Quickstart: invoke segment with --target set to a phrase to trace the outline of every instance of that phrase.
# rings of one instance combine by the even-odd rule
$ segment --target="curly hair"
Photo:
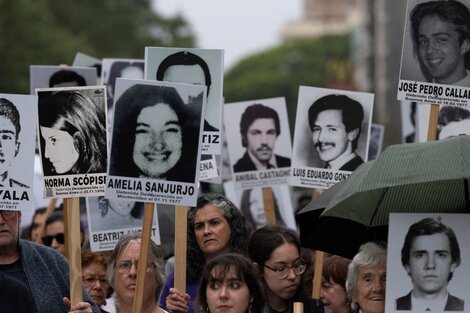
[[[223,195],[215,194],[205,194],[198,198],[196,207],[192,207],[188,213],[187,231],[188,239],[187,260],[191,260],[191,262],[187,262],[187,279],[191,282],[197,282],[200,278],[206,260],[203,253],[197,243],[194,227],[195,213],[200,209],[210,204],[220,209],[224,217],[230,226],[230,240],[229,244],[231,252],[246,254],[247,241],[252,230],[245,217],[235,205]]]

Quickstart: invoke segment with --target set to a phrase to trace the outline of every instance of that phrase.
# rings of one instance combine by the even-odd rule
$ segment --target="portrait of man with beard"
[[[277,138],[281,132],[280,126],[280,122],[278,114],[275,110],[262,104],[257,103],[247,107],[241,116],[240,125],[240,132],[242,140],[242,145],[246,150],[242,157],[233,165],[234,173],[249,171],[264,170],[279,168],[290,167],[292,161],[288,158],[274,154],[274,150]]]

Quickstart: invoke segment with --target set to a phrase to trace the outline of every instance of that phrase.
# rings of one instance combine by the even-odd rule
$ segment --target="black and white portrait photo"
[[[0,131],[1,135],[0,140],[0,188],[2,196],[1,209],[20,210],[26,212],[31,211],[34,196],[32,191],[33,181],[34,150],[36,130],[35,125],[37,117],[37,97],[28,95],[0,94]]]
[[[228,181],[224,183],[224,192],[229,199],[238,207],[246,218],[252,229],[257,229],[267,224],[267,221],[265,211],[265,202],[263,196],[263,188],[243,189],[237,189],[233,181]],[[290,190],[288,185],[274,185],[270,187],[265,187],[270,189],[272,193],[275,219],[278,224],[286,226],[293,229],[296,227]]]
[[[409,0],[406,21],[399,89],[399,99],[420,101],[419,98],[413,99],[405,98],[405,94],[427,96],[434,96],[428,101],[427,97],[420,98],[426,102],[444,104],[443,101],[452,101],[444,98],[457,99],[469,99],[463,95],[464,89],[454,87],[470,87],[470,0],[436,1]],[[441,101],[436,101],[436,97]]]
[[[38,137],[44,176],[46,183],[46,190],[52,190],[47,188],[59,186],[53,178],[64,177],[59,187],[71,187],[75,185],[100,186],[100,193],[104,192],[105,178],[107,162],[107,138],[105,89],[102,85],[93,87],[78,87],[37,89],[38,99]],[[69,176],[82,175],[83,181],[76,179],[72,181]],[[85,174],[89,177],[84,178]]]
[[[289,170],[291,163],[291,150],[290,133],[288,124],[286,107],[284,98],[273,98],[267,99],[248,101],[226,104],[224,109],[225,129],[232,168],[236,182],[241,173],[266,171],[278,169],[284,169]]]
[[[79,67],[81,66],[68,67],[54,66],[30,65],[30,90],[31,94],[35,94],[35,88],[57,88],[64,87],[87,86],[93,86],[97,85],[97,68],[93,67]]]
[[[423,214],[390,214],[387,276],[395,279],[387,280],[386,311],[442,312],[449,311],[469,311],[466,307],[466,302],[469,297],[464,290],[468,290],[469,280],[468,267],[470,263],[468,259],[469,255],[468,246],[463,244],[468,236],[468,224],[470,220],[470,216],[463,214]],[[402,262],[395,262],[398,258]]]
[[[325,169],[329,172],[343,171],[348,172],[353,171],[367,159],[369,137],[372,113],[373,99],[373,94],[300,86],[294,140],[294,163],[291,168],[298,168],[292,173],[298,178],[290,181],[300,186],[300,178],[316,178],[307,173],[307,168],[316,168]],[[319,188],[329,188],[320,182]]]
[[[102,196],[97,197],[87,197],[86,201],[90,246],[93,251],[101,251],[112,250],[115,244],[118,240],[119,234],[130,232],[138,232],[142,229],[144,213],[144,203],[119,199],[108,199]],[[153,230],[151,234],[153,240],[159,243],[159,239],[158,226],[158,219],[155,211],[152,225]],[[106,236],[100,235],[105,233]]]
[[[383,139],[384,135],[384,126],[385,125],[372,123],[371,127],[368,152],[368,161],[376,159],[378,157],[382,150]]]
[[[453,137],[466,135],[470,135],[470,111],[469,109],[456,106],[448,106],[440,105],[439,109],[437,125],[437,140],[441,140]],[[430,105],[418,105],[417,122],[418,138],[419,142],[423,142],[427,141],[427,134],[429,130]]]
[[[142,80],[132,80],[119,78],[116,85],[116,99],[114,110],[109,175],[116,178],[115,182],[111,179],[107,189],[116,191],[123,188],[120,183],[113,184],[125,178],[131,178],[134,183],[130,189],[135,190],[143,190],[149,187],[152,193],[172,193],[170,187],[175,187],[179,184],[170,185],[172,182],[185,184],[194,187],[199,170],[200,152],[199,146],[202,135],[202,114],[204,107],[204,86]],[[168,190],[152,185],[154,181],[167,182]],[[199,106],[193,103],[199,99]],[[143,200],[132,198],[128,200]],[[113,195],[106,196],[113,199]],[[192,105],[186,105],[191,101]]]
[[[144,60],[140,59],[118,59],[104,58],[102,62],[102,83],[106,85],[107,95],[107,104],[108,110],[112,109],[114,102],[115,85],[117,78],[140,79],[144,79]]]
[[[220,135],[223,98],[223,61],[224,51],[216,49],[173,48],[153,47],[146,47],[145,52],[145,61],[146,67],[145,75],[146,79],[153,80],[195,84],[206,86],[207,90],[207,97],[206,112],[204,116],[204,129],[205,135],[203,139],[203,154],[220,154],[220,146],[221,142]]]

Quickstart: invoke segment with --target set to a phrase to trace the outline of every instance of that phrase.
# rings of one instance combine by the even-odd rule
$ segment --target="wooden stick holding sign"
[[[149,249],[151,237],[151,232],[152,228],[155,205],[154,203],[145,203],[144,208],[144,214],[142,230],[139,262],[140,266],[137,268],[137,272],[136,291],[133,306],[132,313],[137,313],[142,312],[143,298],[143,294],[145,286],[145,282],[147,269]]]
[[[436,140],[437,136],[438,114],[439,116],[439,105],[435,104],[431,104],[428,129],[427,141],[432,141]]]
[[[79,198],[64,198],[65,243],[65,247],[69,263],[70,291],[70,299],[72,306],[73,306],[83,301],[82,286],[81,248],[80,225],[80,216]]]
[[[267,224],[275,224],[276,222],[275,209],[273,196],[272,189],[269,187],[263,187],[262,190],[264,206],[264,210]]]
[[[187,217],[188,207],[184,206],[176,206],[175,211],[175,253],[174,276],[174,287],[183,294],[186,293],[186,265],[187,235]]]
[[[318,300],[320,299],[321,284],[322,278],[323,266],[323,262],[325,254],[325,252],[317,250],[315,252],[315,262],[314,275],[312,283],[313,284],[312,293],[312,298]],[[312,200],[315,201],[321,195],[322,191],[322,190],[318,189],[314,189],[312,193]]]

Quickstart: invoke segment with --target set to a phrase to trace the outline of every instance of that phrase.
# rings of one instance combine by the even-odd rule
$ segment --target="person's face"
[[[351,142],[357,137],[358,129],[351,130],[350,132],[346,132],[346,128],[342,121],[342,114],[341,110],[324,110],[319,113],[314,123],[312,134],[312,138],[314,146],[321,160],[327,162],[334,160],[347,151],[352,152],[352,146]]]
[[[249,206],[251,215],[256,224],[257,228],[258,228],[266,224],[266,219],[262,194],[262,192],[260,188],[251,189]]]
[[[137,118],[137,124],[135,132],[135,141],[133,151],[133,160],[144,176],[155,178],[164,178],[168,171],[172,169],[180,159],[182,152],[182,131],[179,120],[174,110],[168,105],[164,103],[159,103],[153,106],[143,108]]]
[[[230,225],[219,208],[211,204],[208,204],[196,211],[194,221],[194,228],[196,240],[198,245],[205,257],[207,259],[220,254],[229,250],[231,231]]]
[[[58,220],[46,226],[46,236],[54,236],[58,234],[64,234],[64,222],[59,220]],[[57,241],[58,240],[54,238],[50,246],[52,248],[65,255],[65,245],[63,242],[62,244]]]
[[[19,144],[16,140],[16,130],[13,124],[9,119],[4,116],[0,116],[0,174],[7,172],[11,165],[19,149]]]
[[[464,55],[470,48],[470,43],[467,38],[460,44],[459,39],[459,35],[455,29],[454,25],[444,21],[435,15],[428,15],[423,18],[418,29],[419,36],[418,41],[418,52],[420,60],[426,68],[431,76],[439,83],[452,84],[461,79],[465,76],[465,66]]]
[[[42,226],[45,221],[46,215],[45,213],[40,213],[36,214],[33,220],[31,227],[31,240],[35,242],[36,242],[40,235],[41,229],[41,224]]]
[[[79,158],[79,152],[76,150],[73,137],[68,132],[52,128],[40,126],[41,135],[45,142],[44,155],[52,164],[57,174],[62,174],[71,170]]]
[[[0,248],[2,249],[7,248],[11,248],[16,247],[17,242],[18,238],[18,232],[19,224],[21,220],[21,212],[15,212],[15,214],[6,218],[2,217],[5,215],[0,214]]]
[[[385,296],[386,274],[386,265],[382,263],[377,265],[363,267],[359,269],[356,294],[352,295],[352,300],[359,304],[362,313],[384,313],[385,309]]]
[[[205,79],[204,72],[199,65],[175,65],[167,68],[163,76],[164,81],[184,83],[200,85],[205,85]]]
[[[215,267],[211,272],[209,276],[217,278],[213,281],[209,281],[206,290],[207,304],[211,313],[247,313],[249,305],[252,300],[248,287],[244,281],[240,280],[232,266],[225,274],[224,278],[216,279],[221,276],[220,272],[223,270],[219,267]]]
[[[466,119],[458,121],[452,122],[451,122],[443,127],[439,133],[439,140],[451,137],[459,136],[464,135],[470,135],[470,119]]]
[[[123,215],[125,215],[130,214],[135,204],[135,202],[131,201],[127,201],[119,199],[108,199],[108,204],[116,211]]]
[[[446,234],[438,233],[436,234],[419,236],[414,239],[411,246],[410,253],[409,265],[405,265],[405,269],[410,276],[413,284],[413,289],[416,297],[429,294],[434,294],[447,288],[449,274],[454,272],[456,266],[451,257],[450,242]]]
[[[140,241],[131,241],[127,246],[123,248],[121,253],[117,258],[113,285],[118,301],[132,306],[135,296],[137,277],[137,268],[135,265],[137,261],[139,266],[144,266],[144,264],[140,264],[139,260],[140,254]],[[144,301],[150,301],[155,298],[156,291],[159,286],[155,276],[156,267],[149,264],[147,267],[145,283],[143,294]],[[119,270],[119,264],[123,261],[128,261],[132,262],[130,269],[126,272],[121,273]]]
[[[301,282],[301,275],[296,275],[292,269],[289,270],[286,278],[280,278],[279,272],[274,271],[264,266],[263,271],[263,275],[264,281],[267,287],[267,302],[271,303],[275,301],[286,301],[292,298],[297,291]],[[287,242],[276,248],[271,254],[271,257],[264,264],[274,269],[276,269],[287,266],[291,266],[300,259],[298,248],[293,244]]]
[[[347,294],[345,288],[331,279],[327,280],[323,278],[321,288],[320,294],[320,298],[323,304],[333,313],[342,313],[349,312],[350,308],[347,302]]]
[[[102,264],[98,263],[92,263],[82,269],[82,279],[88,293],[96,304],[99,306],[106,304],[106,295],[110,287],[107,276],[106,269]]]
[[[249,127],[247,131],[246,138],[247,148],[250,153],[256,157],[256,159],[262,163],[267,163],[271,158],[273,153],[274,147],[277,137],[276,129],[275,124],[273,119],[269,118],[261,118],[255,120]]]
[[[127,66],[129,67],[125,67],[121,72],[121,78],[139,79],[143,79],[144,78],[144,74],[141,68],[137,66]]]

